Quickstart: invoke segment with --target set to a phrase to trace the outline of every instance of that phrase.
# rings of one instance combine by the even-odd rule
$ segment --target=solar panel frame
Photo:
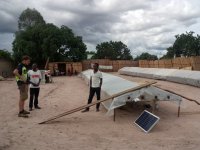
[[[137,126],[145,132],[147,133],[157,124],[160,119],[159,117],[153,114],[146,110],[144,110],[140,115],[134,122]],[[143,125],[144,125],[144,123],[147,123],[151,126],[149,127],[147,128],[149,129],[145,129]],[[149,117],[147,118],[144,119],[146,120],[141,120],[144,118],[141,118],[145,116],[144,115],[146,115],[147,114],[149,115],[145,117]],[[148,120],[149,118],[151,115],[151,120]],[[138,121],[140,122],[138,123],[143,123],[142,125],[137,123],[139,122]],[[153,116],[153,121],[152,119]],[[150,122],[147,122],[148,121]]]

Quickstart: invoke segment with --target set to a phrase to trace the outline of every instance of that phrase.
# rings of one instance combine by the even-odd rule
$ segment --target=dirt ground
[[[143,110],[143,107],[139,106],[138,107],[131,105],[117,110],[116,119],[114,123],[112,117],[106,116],[106,111],[102,106],[100,112],[96,112],[94,107],[92,107],[90,112],[84,113],[78,112],[64,117],[47,124],[39,125],[38,123],[48,118],[81,105],[86,104],[89,91],[88,87],[82,79],[78,77],[54,77],[54,83],[41,85],[41,91],[39,99],[39,103],[42,108],[41,110],[33,110],[29,118],[17,118],[18,108],[18,90],[14,78],[9,81],[0,81],[0,150],[58,150],[62,149],[67,150],[92,150],[96,149],[101,150],[117,150],[115,149],[130,150],[136,149],[141,150],[200,150],[200,106],[199,106],[192,102],[185,100],[184,101],[181,108],[181,116],[177,118],[177,106],[175,103],[165,102],[159,102],[159,109],[154,113],[161,118],[158,124],[147,134],[134,125],[134,121]],[[195,87],[168,82],[162,81],[157,81],[157,85],[164,88],[167,88],[183,95],[200,101],[200,89]],[[139,78],[119,75],[115,72],[114,74],[130,80],[139,82],[150,81],[150,79]],[[26,104],[26,109],[28,109],[28,100]]]

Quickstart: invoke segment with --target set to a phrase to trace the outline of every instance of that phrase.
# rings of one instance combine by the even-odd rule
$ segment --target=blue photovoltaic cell
[[[154,126],[159,119],[160,118],[153,115],[147,111],[144,111],[140,116],[135,122],[135,123],[147,132]]]

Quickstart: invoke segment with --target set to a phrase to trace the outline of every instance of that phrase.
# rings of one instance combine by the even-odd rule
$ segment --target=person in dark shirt
[[[30,63],[30,57],[28,56],[23,56],[22,59],[22,61],[18,66],[13,72],[15,76],[16,80],[19,90],[20,94],[19,105],[19,112],[18,117],[28,117],[28,113],[29,114],[31,113],[29,112],[24,109],[25,101],[28,97],[28,81],[27,74],[28,72],[27,67]]]

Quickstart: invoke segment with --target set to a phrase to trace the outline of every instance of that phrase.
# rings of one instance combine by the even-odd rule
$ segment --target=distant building
[[[0,76],[7,77],[13,76],[13,72],[12,74],[13,70],[13,66],[12,62],[3,58],[0,58]]]

